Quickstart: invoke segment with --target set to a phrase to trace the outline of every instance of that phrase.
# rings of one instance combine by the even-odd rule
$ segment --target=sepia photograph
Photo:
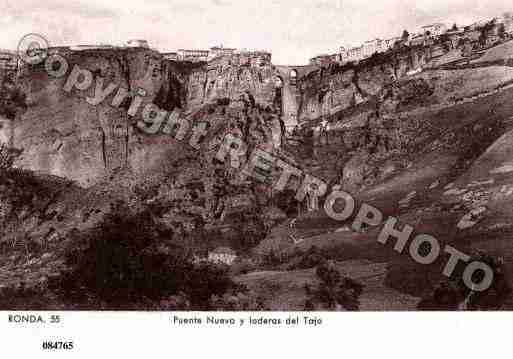
[[[313,311],[498,310],[511,308],[510,250],[510,197],[513,193],[510,130],[513,118],[513,13],[500,6],[450,12],[391,8],[375,19],[381,23],[355,25],[342,0],[306,5],[295,1],[274,2],[280,16],[261,19],[262,32],[245,26],[242,16],[254,17],[247,4],[174,2],[137,5],[129,9],[114,5],[74,2],[7,1],[6,28],[1,39],[1,145],[1,237],[0,308],[6,310],[147,310]],[[285,26],[307,14],[308,7],[327,20],[341,16],[340,22],[302,24],[294,34]],[[365,8],[350,3],[360,17],[371,16]],[[282,30],[276,22],[284,13],[289,16]],[[395,11],[404,11],[404,24],[397,23]],[[123,18],[143,19],[137,26]],[[129,38],[132,33],[148,35],[144,38]],[[229,24],[213,21],[222,15]],[[192,30],[187,23],[198,19]]]
[[[273,1],[197,0],[102,1],[98,0],[0,0],[0,221],[0,310],[9,314],[5,322],[31,325],[60,322],[69,313],[150,312],[171,313],[171,325],[240,325],[236,319],[214,313],[252,313],[248,325],[299,324],[314,327],[321,324],[323,312],[483,312],[512,311],[513,302],[513,3],[507,1],[448,0],[444,1],[277,0]],[[271,313],[300,313],[284,321]],[[190,313],[204,313],[203,319]]]
[[[204,354],[227,338],[238,347],[229,352],[236,355],[250,338],[241,329],[260,330],[260,340],[288,356],[293,354],[280,340],[307,343],[315,330],[318,346],[297,347],[299,356],[320,354],[316,350],[340,341],[369,357],[379,355],[401,336],[410,338],[402,345],[417,351],[424,335],[438,334],[437,353],[425,351],[415,356],[429,358],[450,347],[456,357],[480,353],[477,346],[465,355],[449,339],[469,342],[462,328],[494,343],[507,343],[506,331],[482,330],[499,326],[513,309],[513,144],[513,2],[500,0],[365,1],[357,0],[160,0],[134,1],[76,0],[0,0],[0,332],[14,350],[77,352],[92,348],[104,354],[115,347],[123,357],[148,355],[146,342],[157,348],[195,348]]]

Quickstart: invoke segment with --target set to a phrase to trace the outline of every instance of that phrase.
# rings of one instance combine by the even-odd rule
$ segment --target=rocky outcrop
[[[145,49],[118,49],[74,51],[64,48],[49,51],[64,57],[70,65],[66,75],[58,78],[50,76],[42,65],[24,67],[19,81],[27,96],[28,110],[15,121],[14,145],[25,150],[24,155],[18,163],[21,167],[72,179],[83,185],[89,186],[118,169],[129,168],[140,174],[159,168],[162,164],[177,147],[176,141],[168,136],[152,136],[138,131],[136,124],[141,120],[143,110],[147,104],[154,103],[163,110],[172,111],[178,108],[187,117],[203,105],[222,99],[239,100],[241,95],[250,94],[253,101],[264,108],[274,106],[276,91],[271,63],[233,63],[219,60],[204,64],[180,63],[164,60],[159,53]],[[91,86],[80,88],[81,77],[77,80],[80,85],[72,87],[70,81],[73,69],[90,71],[93,76]],[[92,105],[91,101],[100,90],[108,91],[110,83],[115,87],[101,103]],[[272,124],[275,144],[279,146],[281,127],[279,121]]]
[[[187,98],[186,103],[190,109],[219,98],[225,98],[236,99],[241,93],[248,92],[254,97],[256,103],[266,106],[272,106],[275,99],[276,83],[274,79],[274,69],[270,63],[264,63],[254,66],[250,63],[231,62],[229,57],[219,59],[212,61],[200,68],[193,70],[189,76],[189,80],[187,84]]]
[[[370,100],[381,92],[384,86],[404,77],[408,72],[426,64],[430,59],[430,47],[415,47],[382,54],[378,54],[355,65],[351,64],[340,66],[336,65],[320,69],[301,79],[298,86],[301,94],[300,105],[299,122],[304,123],[323,116],[327,117]]]

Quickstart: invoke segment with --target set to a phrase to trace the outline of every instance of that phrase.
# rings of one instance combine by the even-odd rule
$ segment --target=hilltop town
[[[501,38],[513,36],[513,12],[508,12],[494,18],[479,21],[469,25],[460,25],[454,24],[450,26],[444,23],[435,23],[423,26],[417,31],[404,30],[402,35],[385,39],[376,38],[365,42],[359,46],[347,47],[341,46],[338,53],[317,55],[309,60],[309,65],[322,66],[328,66],[332,64],[339,64],[356,63],[369,58],[375,54],[384,53],[396,50],[402,47],[427,46],[439,44],[450,49],[455,48],[464,41],[470,41],[474,47],[481,41],[485,41],[487,46],[498,42]],[[242,56],[257,57],[267,62],[271,62],[272,52],[264,50],[252,50],[231,48],[220,45],[205,49],[179,49],[175,51],[159,51],[165,59],[172,61],[189,62],[208,62],[221,57]],[[130,39],[122,46],[102,44],[98,45],[78,45],[67,47],[71,50],[78,51],[97,49],[134,48],[144,48],[151,49],[148,41],[144,39]],[[0,70],[13,70],[17,67],[16,52],[11,50],[0,50]],[[487,33],[483,35],[483,28]]]
[[[341,64],[352,62],[358,62],[370,57],[376,53],[380,53],[387,52],[402,46],[429,46],[439,41],[453,48],[457,46],[458,42],[469,39],[476,43],[481,35],[481,30],[489,24],[491,26],[486,30],[490,32],[486,37],[489,44],[497,42],[502,34],[513,35],[513,12],[507,12],[498,17],[491,19],[479,21],[469,25],[461,26],[454,24],[450,27],[444,23],[435,23],[423,26],[418,31],[412,32],[405,30],[401,36],[384,39],[378,38],[366,41],[362,45],[348,48],[341,46],[338,54],[324,54],[316,56],[310,59],[310,64],[322,66],[336,63]]]
[[[221,57],[232,56],[240,56],[259,57],[266,61],[271,62],[271,53],[264,50],[255,50],[228,48],[222,46],[215,46],[207,50],[197,49],[179,49],[173,52],[160,52],[165,60],[185,62],[208,62]],[[101,50],[131,48],[139,48],[150,49],[157,52],[159,51],[151,48],[147,40],[137,39],[132,40],[128,40],[125,45],[121,46],[108,45],[104,44],[96,45],[77,45],[65,47],[58,47],[61,49],[68,49],[72,51]],[[16,51],[8,50],[0,50],[0,69],[8,70],[12,70],[16,68]]]

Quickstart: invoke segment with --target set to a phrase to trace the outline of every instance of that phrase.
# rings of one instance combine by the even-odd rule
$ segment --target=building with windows
[[[364,59],[363,52],[363,46],[358,46],[360,47],[353,47],[347,50],[343,47],[341,47],[341,52],[340,56],[342,64],[343,63],[352,62],[356,62],[360,61]]]
[[[341,62],[341,55],[339,54],[323,54],[315,57],[309,60],[310,65],[323,66],[328,66],[328,65]]]
[[[383,40],[384,41],[384,45],[385,51],[394,47],[395,43],[402,39],[399,37],[394,37],[389,39]]]
[[[366,41],[362,46],[362,53],[364,58],[367,58],[371,56],[375,53],[377,53],[385,51],[384,44],[383,40],[379,39],[374,39],[372,40]]]
[[[177,52],[179,62],[180,61],[200,62],[204,62],[208,61],[209,55],[209,50],[187,49],[179,49]]]
[[[272,54],[269,52],[261,50],[241,50],[233,48],[227,48],[220,46],[218,47],[213,47],[208,50],[196,49],[180,49],[175,52],[170,52],[162,53],[163,57],[168,60],[175,61],[202,62],[217,61],[219,60],[228,64],[233,64],[251,66],[255,66],[255,67],[267,65],[271,63]]]
[[[370,57],[376,53],[381,53],[393,48],[395,43],[401,39],[398,37],[393,37],[385,40],[377,38],[372,40],[367,41],[360,46],[347,49],[344,47],[340,47],[340,55],[338,61],[342,63],[353,62],[358,62],[362,60]]]
[[[271,63],[272,55],[270,52],[263,50],[253,50],[243,49],[241,50],[236,50],[234,53],[234,57],[238,59],[236,60],[240,65],[253,66],[255,67],[267,65]]]
[[[233,48],[226,48],[222,46],[218,46],[210,48],[210,50],[208,58],[209,61],[215,58],[226,56],[231,56],[235,53],[237,49]]]

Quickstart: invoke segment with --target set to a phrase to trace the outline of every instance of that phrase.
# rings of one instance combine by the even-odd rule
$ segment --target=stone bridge
[[[298,121],[300,101],[300,93],[297,87],[297,80],[320,68],[317,66],[308,65],[310,66],[276,66],[276,76],[278,76],[282,85],[282,114],[284,123],[288,133],[290,133],[298,125]]]

